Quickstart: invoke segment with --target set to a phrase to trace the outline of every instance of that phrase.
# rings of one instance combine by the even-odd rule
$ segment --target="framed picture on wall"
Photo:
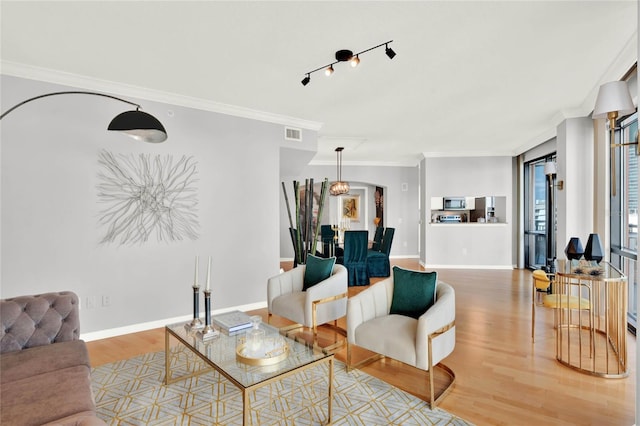
[[[356,222],[360,222],[361,212],[361,199],[360,195],[347,195],[340,197],[341,205],[340,209],[342,218],[347,218],[351,221]]]

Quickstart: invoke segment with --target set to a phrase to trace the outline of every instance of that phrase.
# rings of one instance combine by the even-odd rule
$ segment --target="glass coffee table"
[[[227,379],[241,391],[243,412],[243,425],[250,424],[249,394],[259,388],[300,372],[304,370],[328,364],[328,392],[326,424],[331,424],[331,414],[332,408],[334,355],[306,345],[285,336],[281,336],[278,329],[267,324],[261,323],[260,327],[265,330],[266,337],[280,338],[288,346],[288,352],[281,361],[268,365],[251,365],[237,355],[238,348],[245,344],[245,330],[230,335],[220,332],[220,336],[207,340],[203,340],[197,336],[195,331],[188,331],[185,327],[185,322],[165,326],[165,385],[211,371],[211,369],[202,369],[177,377],[172,377],[172,367],[178,351],[172,350],[171,343],[172,337],[187,349],[199,357],[209,366]]]

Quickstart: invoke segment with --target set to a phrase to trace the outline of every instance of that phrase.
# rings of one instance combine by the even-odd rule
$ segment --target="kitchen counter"
[[[512,224],[506,223],[450,222],[448,223],[428,223],[425,229],[425,263],[428,268],[458,268],[513,269],[512,254]]]
[[[502,222],[493,223],[467,222],[432,222],[428,225],[437,226],[444,226],[448,227],[455,226],[477,226],[482,227],[503,226],[508,225],[508,223]]]

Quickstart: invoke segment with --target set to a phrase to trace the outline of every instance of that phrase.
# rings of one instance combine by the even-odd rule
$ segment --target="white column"
[[[560,124],[557,129],[557,181],[564,180],[564,189],[557,191],[557,212],[558,210],[556,252],[559,259],[564,258],[564,250],[569,239],[574,236],[580,238],[584,247],[589,234],[594,232],[594,155],[593,120],[589,117],[567,119]]]

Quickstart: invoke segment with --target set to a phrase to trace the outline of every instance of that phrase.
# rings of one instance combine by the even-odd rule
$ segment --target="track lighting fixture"
[[[326,75],[329,76],[334,72],[333,64],[334,65],[340,62],[350,62],[351,66],[355,68],[359,65],[360,61],[359,55],[383,46],[385,46],[385,52],[389,59],[392,59],[397,55],[388,45],[394,41],[392,40],[386,42],[364,50],[354,54],[351,50],[346,49],[338,50],[335,54],[336,61],[313,70],[306,73],[306,77],[302,79],[301,83],[305,87],[310,81],[310,75],[317,71],[324,70]]]

